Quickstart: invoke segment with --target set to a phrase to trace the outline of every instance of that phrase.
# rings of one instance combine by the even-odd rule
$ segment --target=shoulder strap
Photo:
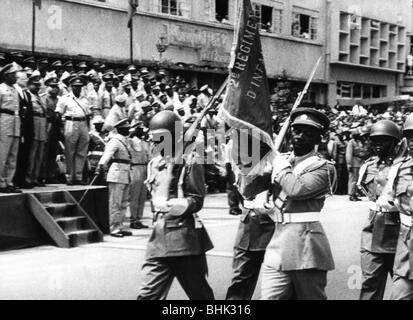
[[[357,182],[357,186],[361,186],[361,184],[365,177],[365,175],[369,166],[374,163],[375,160],[373,159],[369,160],[371,161],[366,161],[360,168],[359,173],[359,177]]]
[[[389,171],[388,176],[388,183],[390,187],[391,185],[392,191],[394,188],[394,184],[401,166],[402,166],[405,161],[402,161],[392,166]]]
[[[319,160],[319,157],[317,156],[312,156],[308,158],[299,163],[293,170],[293,172],[296,176],[297,175],[301,173],[311,165],[315,163],[315,162]]]
[[[71,96],[71,97],[81,109],[85,116],[86,117],[88,116],[86,112],[86,111],[77,100],[78,99],[74,96]]]

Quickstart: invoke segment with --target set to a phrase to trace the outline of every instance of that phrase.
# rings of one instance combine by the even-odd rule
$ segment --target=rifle
[[[322,56],[321,55],[314,66],[309,78],[308,79],[304,88],[299,94],[291,110],[290,114],[285,121],[277,136],[275,140],[274,147],[274,151],[279,151],[288,129],[291,121],[291,112],[293,112],[300,104],[307,91],[312,80],[314,76],[320,62],[322,58]]]

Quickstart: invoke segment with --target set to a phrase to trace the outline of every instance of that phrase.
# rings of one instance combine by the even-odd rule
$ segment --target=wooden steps
[[[68,191],[60,191],[58,192],[46,192],[29,195],[29,204],[30,210],[34,216],[48,233],[55,242],[57,246],[66,248],[75,247],[79,245],[103,241],[103,233]]]

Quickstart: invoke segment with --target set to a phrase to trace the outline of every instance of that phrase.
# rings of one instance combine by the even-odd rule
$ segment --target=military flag
[[[252,8],[250,0],[243,0],[240,8],[238,25],[234,34],[234,42],[231,54],[231,61],[229,67],[229,78],[225,98],[219,116],[231,127],[236,129],[233,149],[233,159],[245,176],[246,186],[250,191],[246,192],[247,197],[259,193],[261,188],[257,182],[264,170],[273,146],[272,127],[272,117],[270,105],[269,91],[260,38],[260,24]]]

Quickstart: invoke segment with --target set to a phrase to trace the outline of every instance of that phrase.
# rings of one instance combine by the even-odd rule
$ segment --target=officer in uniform
[[[147,166],[149,161],[150,151],[150,147],[149,142],[145,140],[145,130],[137,122],[135,128],[133,128],[129,140],[131,147],[131,173],[130,196],[130,203],[131,221],[130,228],[135,229],[149,228],[141,222],[143,215],[145,202],[147,197],[147,189],[144,183],[147,177]]]
[[[70,82],[72,92],[69,94],[60,98],[56,108],[57,116],[64,119],[65,154],[66,160],[66,179],[68,185],[78,184],[83,185],[82,178],[83,169],[87,158],[89,139],[89,122],[91,114],[87,97],[81,95],[82,88],[84,84],[83,80],[79,77],[73,77]]]
[[[309,108],[299,108],[291,113],[292,127],[292,139],[293,153],[288,159],[279,153],[273,159],[272,178],[275,188],[280,190],[278,195],[274,202],[273,219],[276,223],[276,228],[271,240],[266,249],[263,265],[262,276],[262,292],[261,299],[266,300],[294,299],[305,300],[323,300],[327,299],[325,292],[327,281],[327,272],[334,269],[334,263],[328,240],[320,222],[320,212],[324,205],[326,195],[332,193],[335,184],[336,174],[334,165],[315,152],[315,146],[319,144],[322,136],[329,129],[329,121],[326,115],[317,110]]]
[[[58,175],[58,168],[56,162],[58,143],[63,137],[59,127],[59,119],[57,119],[55,111],[58,102],[59,86],[58,77],[53,76],[45,80],[45,84],[48,88],[47,93],[42,96],[41,97],[42,102],[46,109],[47,129],[48,133],[42,171],[42,176],[45,180],[46,183],[58,183],[57,177]]]
[[[15,172],[20,139],[21,122],[19,114],[19,96],[14,84],[17,82],[16,73],[21,70],[21,67],[15,63],[11,63],[6,65],[0,69],[0,77],[3,81],[0,85],[0,193],[17,193],[22,192],[13,185],[13,180]]]
[[[127,119],[123,119],[114,125],[117,131],[109,141],[106,147],[103,155],[99,162],[99,166],[97,170],[99,174],[105,171],[106,166],[111,162],[106,181],[108,182],[109,192],[110,231],[112,237],[121,237],[133,235],[132,233],[125,228],[123,224],[125,219],[125,215],[129,204],[129,187],[131,180],[130,174],[131,152],[128,138],[130,127]]]
[[[88,158],[89,162],[89,178],[92,179],[95,172],[98,168],[98,164],[102,157],[107,143],[107,138],[103,131],[103,127],[104,121],[101,116],[97,116],[92,120],[93,128],[89,133],[90,137],[89,150]],[[100,176],[95,183],[97,185],[105,185],[107,181]]]
[[[274,232],[274,223],[268,215],[269,209],[259,207],[259,203],[264,193],[266,195],[271,188],[271,173],[268,173],[258,179],[256,184],[259,189],[254,188],[254,193],[260,193],[256,196],[250,196],[251,192],[245,188],[248,182],[248,176],[242,175],[234,166],[237,190],[242,207],[242,214],[234,246],[233,267],[233,275],[231,283],[226,295],[226,300],[251,300],[257,283],[266,248]]]
[[[147,183],[152,195],[152,200],[155,216],[155,225],[147,247],[146,258],[142,268],[143,276],[142,284],[138,294],[138,300],[157,300],[166,298],[174,278],[176,277],[190,299],[203,300],[215,299],[213,293],[206,279],[207,270],[206,251],[210,250],[213,246],[207,233],[197,214],[202,208],[205,195],[205,184],[203,167],[199,164],[196,156],[183,160],[179,155],[182,151],[179,142],[171,145],[164,145],[165,149],[156,151],[155,156],[148,165],[148,178]],[[161,137],[170,137],[177,141],[182,134],[182,123],[177,115],[172,111],[161,111],[151,119],[149,128],[158,149]],[[179,125],[179,131],[175,133],[175,124]]]
[[[47,111],[39,94],[41,84],[40,81],[40,73],[34,72],[29,79],[29,93],[31,98],[33,114],[33,141],[30,148],[28,166],[26,173],[26,183],[35,186],[42,186],[44,185],[40,180],[40,172],[45,152],[45,147],[47,139],[47,119],[46,121]]]
[[[384,208],[380,207],[376,202],[382,193],[383,189],[386,184],[391,166],[397,162],[395,152],[397,144],[400,139],[400,131],[397,125],[393,122],[389,120],[382,120],[372,125],[370,136],[372,147],[376,155],[365,162],[360,170],[360,176],[358,184],[367,194],[370,212],[367,223],[363,229],[361,237],[361,265],[363,277],[360,299],[365,300],[379,300],[383,299],[384,292],[388,274],[392,275],[392,271],[399,230],[399,209],[395,206]]]
[[[107,116],[114,103],[115,98],[115,94],[113,92],[113,75],[110,73],[105,73],[102,78],[104,82],[104,86],[103,91],[101,91],[99,95],[100,103],[100,107],[104,120]]]
[[[413,220],[412,216],[413,208],[413,174],[413,160],[412,156],[413,152],[413,115],[409,115],[406,119],[403,129],[403,134],[407,141],[409,153],[402,160],[395,163],[389,171],[388,181],[382,195],[377,202],[380,206],[387,210],[392,208],[395,203],[400,211],[400,228],[393,267],[393,283],[391,287],[390,299],[397,300],[413,300],[413,243],[412,230]]]

